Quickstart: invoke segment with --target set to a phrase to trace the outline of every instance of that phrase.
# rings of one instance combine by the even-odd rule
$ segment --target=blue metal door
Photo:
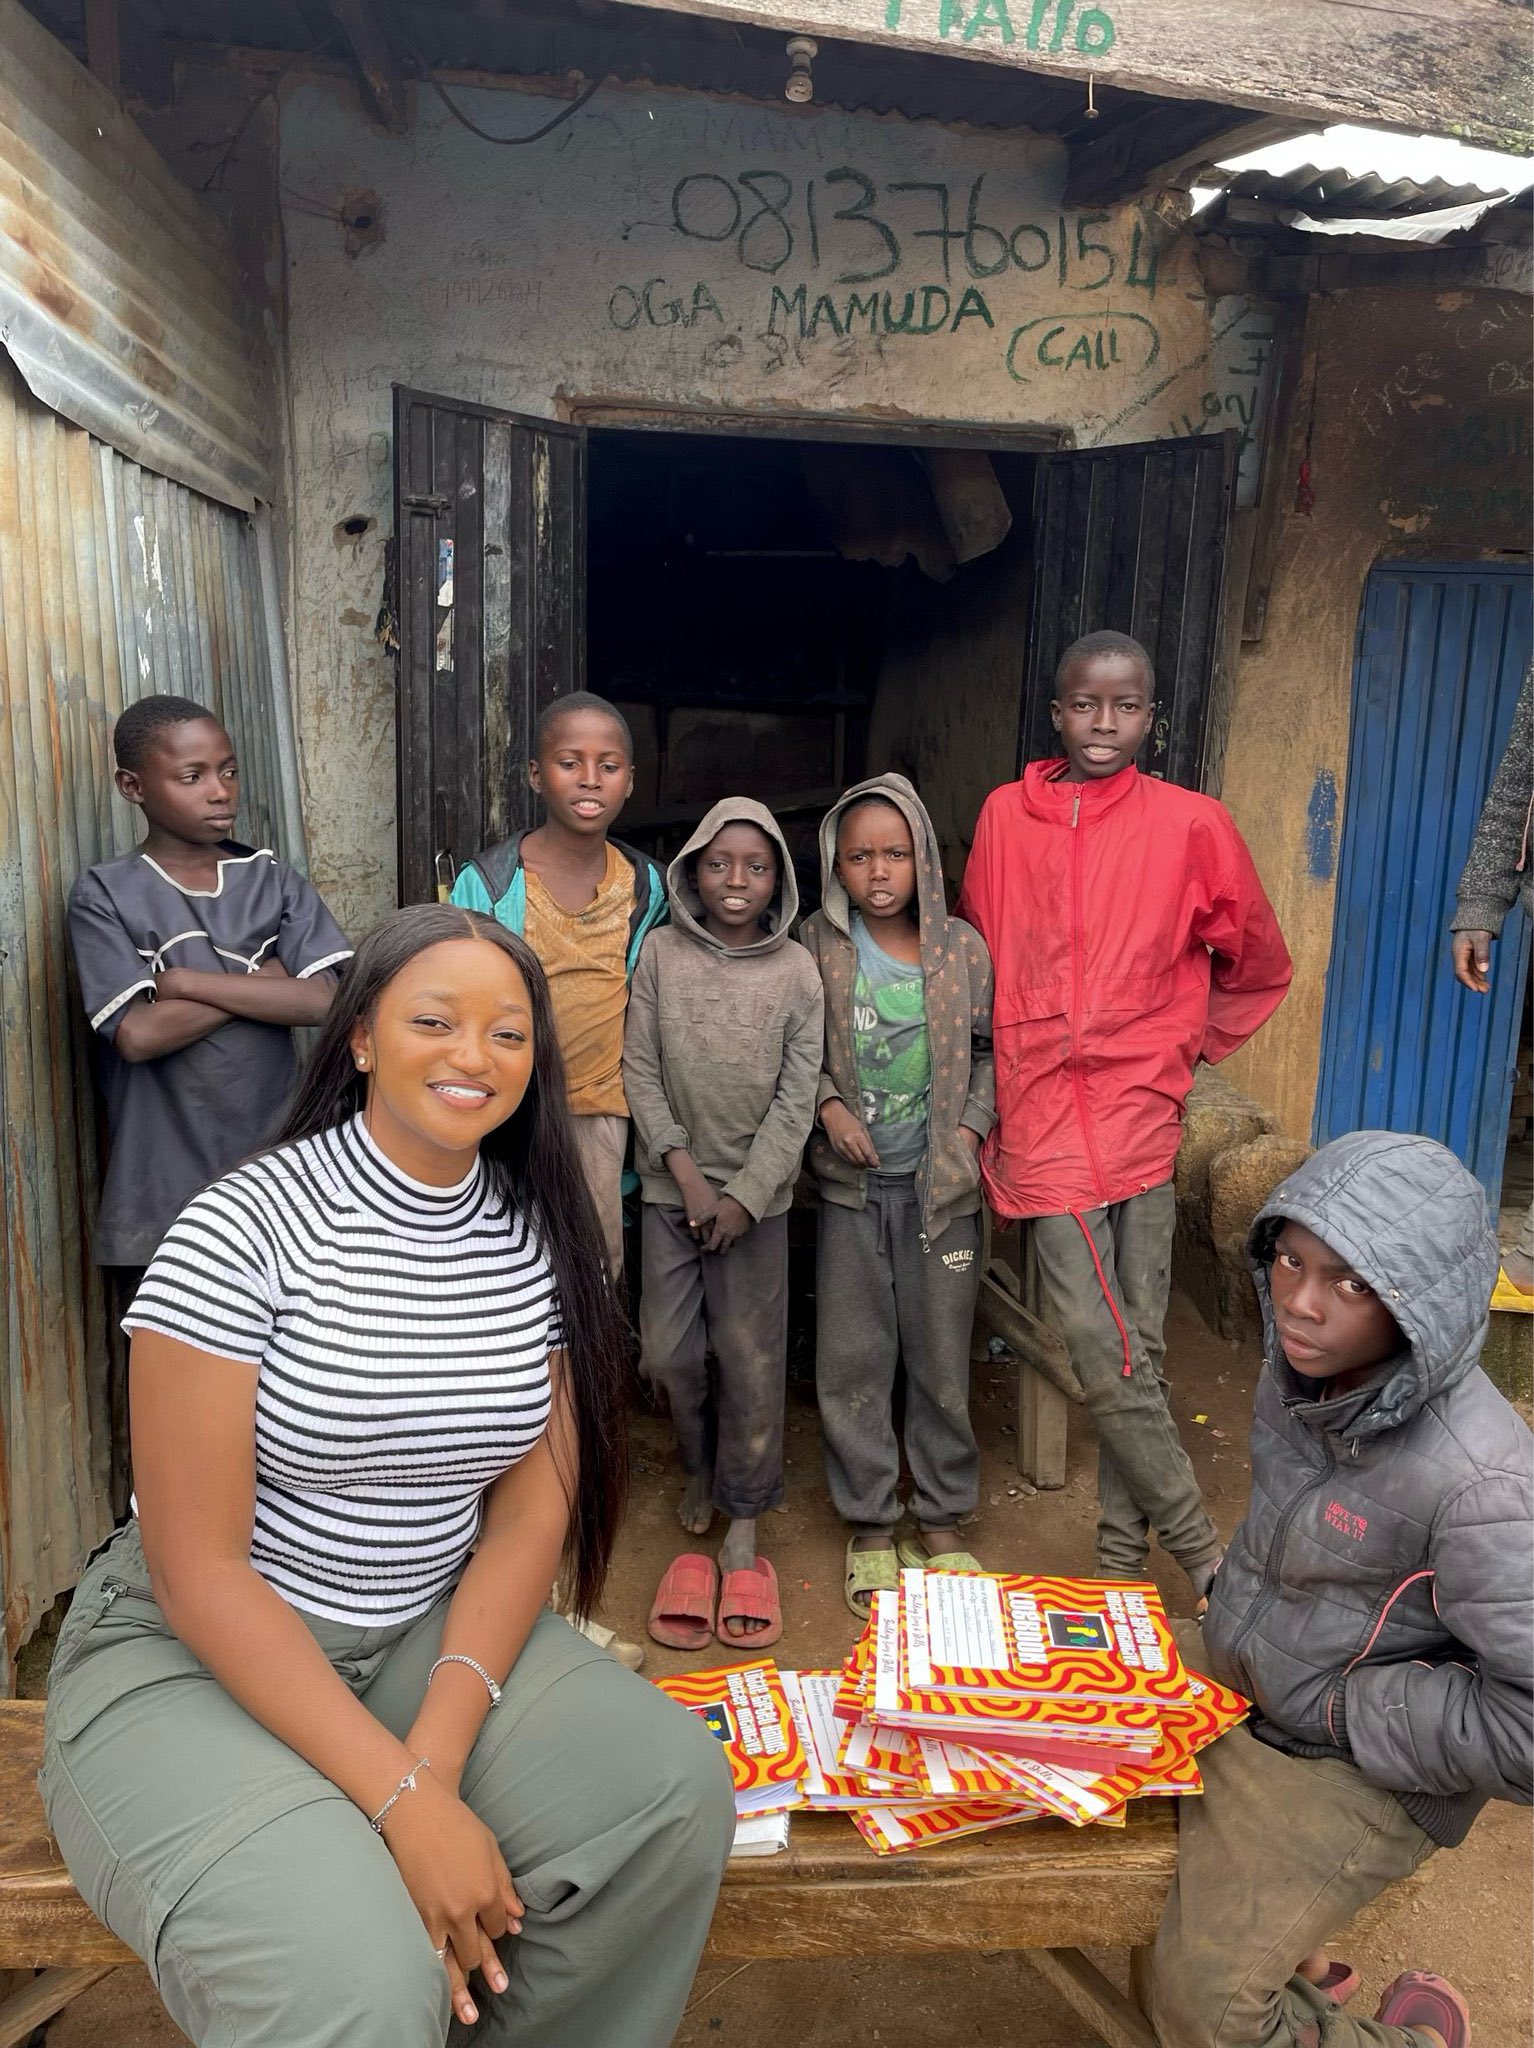
[[[1317,1144],[1359,1127],[1421,1132],[1447,1144],[1482,1181],[1496,1210],[1530,940],[1526,919],[1515,909],[1494,952],[1492,993],[1474,997],[1452,978],[1448,928],[1458,880],[1486,794],[1504,748],[1531,647],[1531,595],[1527,569],[1395,564],[1376,567],[1366,587],[1355,664],[1349,762],[1333,941],[1327,982],[1314,1134]]]

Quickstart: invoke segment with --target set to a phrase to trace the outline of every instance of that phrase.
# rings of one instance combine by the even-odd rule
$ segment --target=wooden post
[[[1017,1462],[1019,1470],[1039,1490],[1060,1490],[1066,1483],[1068,1433],[1070,1406],[1068,1399],[1040,1373],[1019,1360],[1017,1411]]]
[[[346,38],[359,77],[365,107],[372,118],[391,132],[402,133],[408,125],[408,100],[402,68],[368,0],[329,0],[330,10]]]
[[[121,68],[118,0],[84,0],[84,21],[88,69],[116,97],[121,98]]]

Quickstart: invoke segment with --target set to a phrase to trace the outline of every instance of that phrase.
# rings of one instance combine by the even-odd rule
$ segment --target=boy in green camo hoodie
[[[819,966],[826,999],[826,1047],[809,1156],[820,1193],[817,1307],[817,1382],[831,1498],[850,1529],[844,1590],[851,1611],[864,1616],[873,1591],[896,1586],[899,1563],[950,1569],[977,1569],[956,1528],[977,1503],[978,1455],[968,1410],[969,1345],[980,1275],[980,1145],[995,1120],[990,1036],[991,962],[979,934],[947,911],[939,848],[930,818],[910,782],[892,773],[858,784],[841,798],[821,824],[823,907],[804,924],[801,941]],[[900,1456],[891,1414],[897,1360],[906,1373],[905,1442],[920,1540],[895,1547]]]

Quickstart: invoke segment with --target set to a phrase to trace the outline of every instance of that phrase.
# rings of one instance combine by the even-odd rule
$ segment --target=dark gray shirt
[[[267,849],[254,850],[226,841],[213,891],[187,890],[141,851],[97,866],[78,878],[69,898],[68,930],[85,1006],[96,1039],[110,1135],[110,1153],[91,1250],[95,1264],[145,1266],[188,1199],[264,1143],[284,1107],[298,1070],[292,1032],[286,1027],[233,1017],[203,1039],[158,1059],[129,1064],[117,1055],[114,1040],[123,1012],[140,993],[152,997],[157,973],[173,968],[249,975],[273,956],[299,980],[339,966],[351,956],[349,944],[311,884]]]

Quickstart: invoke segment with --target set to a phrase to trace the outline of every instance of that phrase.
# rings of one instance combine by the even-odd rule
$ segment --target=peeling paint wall
[[[1442,561],[1527,555],[1531,528],[1531,305],[1527,296],[1492,292],[1422,293],[1403,288],[1346,291],[1310,301],[1294,429],[1272,480],[1284,503],[1263,638],[1243,649],[1222,794],[1247,837],[1296,959],[1294,985],[1284,1006],[1251,1047],[1221,1069],[1230,1081],[1276,1113],[1287,1133],[1308,1138],[1315,1094],[1347,771],[1354,642],[1365,582],[1374,562],[1392,557]],[[1301,467],[1308,457],[1311,509],[1302,511]]]
[[[499,151],[469,136],[427,95],[404,138],[369,126],[348,83],[313,79],[286,88],[280,120],[294,531],[293,633],[314,875],[345,924],[360,929],[391,904],[394,867],[393,663],[371,637],[391,516],[390,390],[394,382],[539,416],[602,400],[656,407],[1043,426],[1079,443],[1130,441],[1242,422],[1252,407],[1248,302],[1205,295],[1185,239],[1136,206],[1085,212],[1061,208],[1064,153],[1051,139],[964,132],[900,119],[611,87],[543,145]],[[497,133],[525,132],[549,118],[550,100],[532,93],[454,88],[473,118]],[[345,521],[374,522],[352,539]]]

